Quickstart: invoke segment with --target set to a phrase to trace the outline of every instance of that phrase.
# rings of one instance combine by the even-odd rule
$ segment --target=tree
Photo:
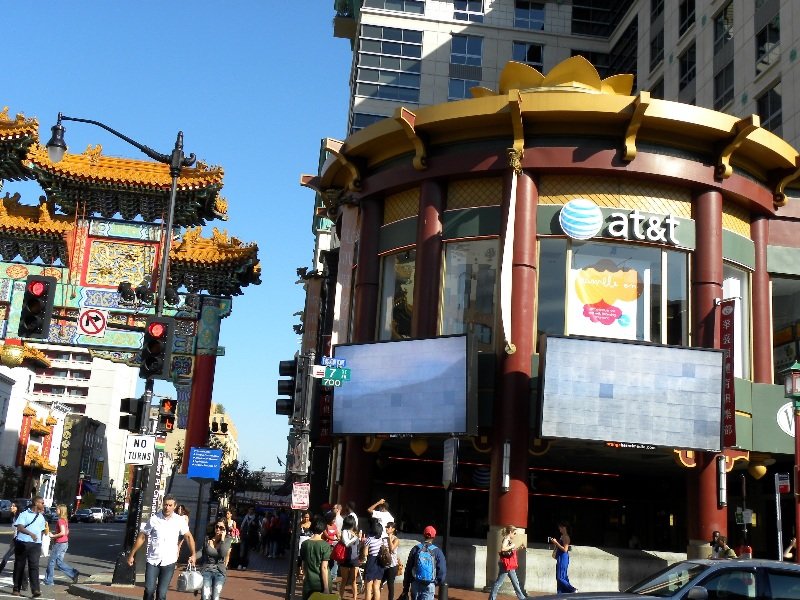
[[[241,461],[235,460],[228,463],[223,463],[220,472],[219,480],[213,483],[212,488],[212,496],[219,498],[225,497],[230,501],[234,494],[238,492],[255,491],[264,491],[263,480],[260,473],[251,471],[246,460]]]
[[[6,466],[0,466],[0,477],[2,477],[2,481],[0,484],[0,490],[3,498],[16,498],[19,494],[20,478],[14,467]]]

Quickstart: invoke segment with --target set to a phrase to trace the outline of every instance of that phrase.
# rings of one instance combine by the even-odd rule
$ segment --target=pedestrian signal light
[[[56,278],[49,276],[29,275],[26,280],[25,290],[22,302],[18,332],[19,337],[42,339],[47,339],[49,335],[50,324],[54,307],[54,299],[57,282]]]
[[[131,432],[138,433],[143,426],[143,418],[145,403],[143,398],[122,398],[120,401],[120,412],[123,413],[120,417],[119,422],[119,429]]]
[[[169,398],[163,398],[160,403],[159,412],[159,430],[169,433],[175,429],[176,413],[176,400]]]
[[[297,396],[297,368],[298,362],[296,356],[293,360],[279,361],[279,375],[282,377],[288,377],[288,379],[278,379],[278,394],[281,396],[288,396],[288,398],[280,398],[276,400],[276,414],[290,416],[294,415],[294,407]]]
[[[147,320],[144,333],[143,348],[141,354],[140,377],[146,379],[170,379],[170,362],[175,325],[174,319],[167,317],[152,317]]]

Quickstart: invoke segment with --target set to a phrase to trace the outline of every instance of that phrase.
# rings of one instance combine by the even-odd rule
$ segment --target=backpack
[[[412,569],[412,574],[415,580],[423,582],[432,582],[436,581],[436,560],[430,549],[436,549],[436,545],[423,543],[417,546],[418,550],[415,563]]]
[[[385,568],[390,567],[392,562],[392,558],[390,550],[388,545],[388,541],[385,539],[383,539],[378,554],[377,561],[380,566]]]

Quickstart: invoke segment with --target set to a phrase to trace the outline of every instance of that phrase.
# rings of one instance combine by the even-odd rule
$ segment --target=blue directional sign
[[[219,449],[215,449],[202,447],[192,447],[190,450],[189,463],[187,475],[189,478],[207,480],[218,480],[222,461],[223,450]]]

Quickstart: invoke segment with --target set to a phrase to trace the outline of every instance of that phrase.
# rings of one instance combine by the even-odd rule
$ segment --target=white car
[[[106,514],[103,508],[98,507],[94,507],[89,509],[91,511],[94,522],[101,523],[106,522]]]

